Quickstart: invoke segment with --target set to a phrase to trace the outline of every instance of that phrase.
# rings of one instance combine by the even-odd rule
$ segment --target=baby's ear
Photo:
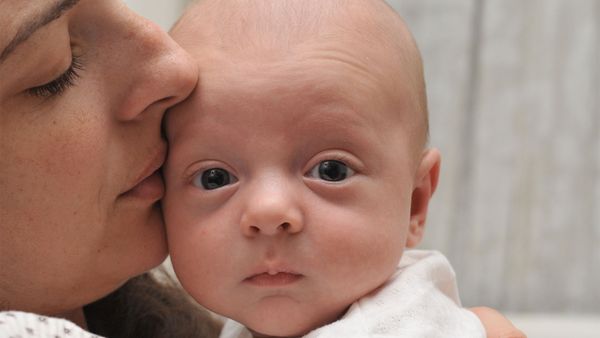
[[[440,152],[436,149],[427,149],[423,154],[415,176],[414,188],[412,193],[410,222],[406,245],[408,247],[414,247],[419,244],[423,236],[424,229],[427,216],[428,206],[432,196],[436,189],[438,183],[441,161]]]

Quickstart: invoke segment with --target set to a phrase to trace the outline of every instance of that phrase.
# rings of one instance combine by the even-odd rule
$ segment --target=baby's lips
[[[289,285],[294,283],[298,281],[303,278],[303,275],[290,272],[280,272],[265,272],[252,275],[243,281],[252,285],[263,287],[279,287]]]

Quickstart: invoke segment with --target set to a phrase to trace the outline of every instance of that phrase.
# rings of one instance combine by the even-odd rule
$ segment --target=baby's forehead
[[[323,99],[335,94],[354,93],[362,100],[376,103],[378,94],[385,94],[398,106],[395,110],[398,114],[408,109],[400,109],[404,105],[413,105],[411,119],[418,118],[426,123],[426,107],[420,57],[410,33],[400,18],[382,1],[305,0],[255,1],[251,6],[245,1],[229,0],[214,1],[208,0],[190,9],[172,31],[173,36],[198,62],[200,69],[200,90],[209,92],[213,86],[238,86],[238,91],[253,90],[262,86],[264,93],[271,93],[268,87],[287,86],[288,92],[313,90],[317,99],[320,92]],[[426,126],[420,122],[415,124],[417,129],[426,130]],[[224,88],[223,93],[234,94],[233,88]],[[376,88],[369,93],[364,91],[365,87]],[[332,11],[332,5],[342,5]]]
[[[195,49],[207,44],[232,52],[264,50],[277,53],[311,41],[318,41],[323,44],[358,45],[365,50],[378,49],[378,56],[386,56],[390,53],[394,54],[412,52],[416,52],[410,33],[400,17],[382,0],[363,0],[359,1],[337,0],[280,0],[276,1],[266,0],[247,1],[233,0],[205,0],[187,10],[171,31],[174,38],[189,49]]]
[[[398,90],[393,93],[378,78],[367,72],[362,68],[332,59],[289,60],[278,62],[262,62],[246,60],[223,68],[223,58],[218,58],[203,69],[199,86],[189,99],[170,113],[168,117],[168,133],[171,135],[190,125],[198,126],[204,135],[209,130],[234,129],[240,127],[244,130],[260,121],[261,126],[278,126],[279,130],[284,130],[298,132],[302,130],[318,130],[326,133],[324,126],[334,124],[340,128],[345,129],[362,126],[371,130],[381,130],[393,127],[401,132],[408,107],[408,98],[395,100],[390,100],[388,95],[397,94]]]

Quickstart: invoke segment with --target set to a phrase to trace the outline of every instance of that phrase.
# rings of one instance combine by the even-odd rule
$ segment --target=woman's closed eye
[[[325,160],[320,162],[312,168],[309,172],[307,176],[312,178],[319,179],[329,182],[339,182],[347,179],[355,174],[354,170],[344,163],[340,161],[336,160]]]
[[[228,171],[225,169],[216,167],[205,170],[201,172],[193,178],[193,185],[199,188],[207,190],[212,190],[221,188],[234,183],[238,181],[238,179]]]
[[[79,77],[79,71],[83,69],[81,62],[77,56],[73,55],[72,58],[71,64],[65,72],[55,79],[45,84],[28,89],[27,93],[32,96],[44,98],[51,98],[62,94],[69,88],[75,84],[75,82]]]

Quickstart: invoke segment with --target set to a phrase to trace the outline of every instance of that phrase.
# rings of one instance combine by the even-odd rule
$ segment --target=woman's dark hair
[[[208,312],[195,303],[164,270],[160,272],[160,280],[149,272],[133,278],[111,294],[85,307],[84,311],[89,331],[110,338],[146,338],[159,337],[163,338],[174,337],[206,338],[218,337],[221,326]]]

